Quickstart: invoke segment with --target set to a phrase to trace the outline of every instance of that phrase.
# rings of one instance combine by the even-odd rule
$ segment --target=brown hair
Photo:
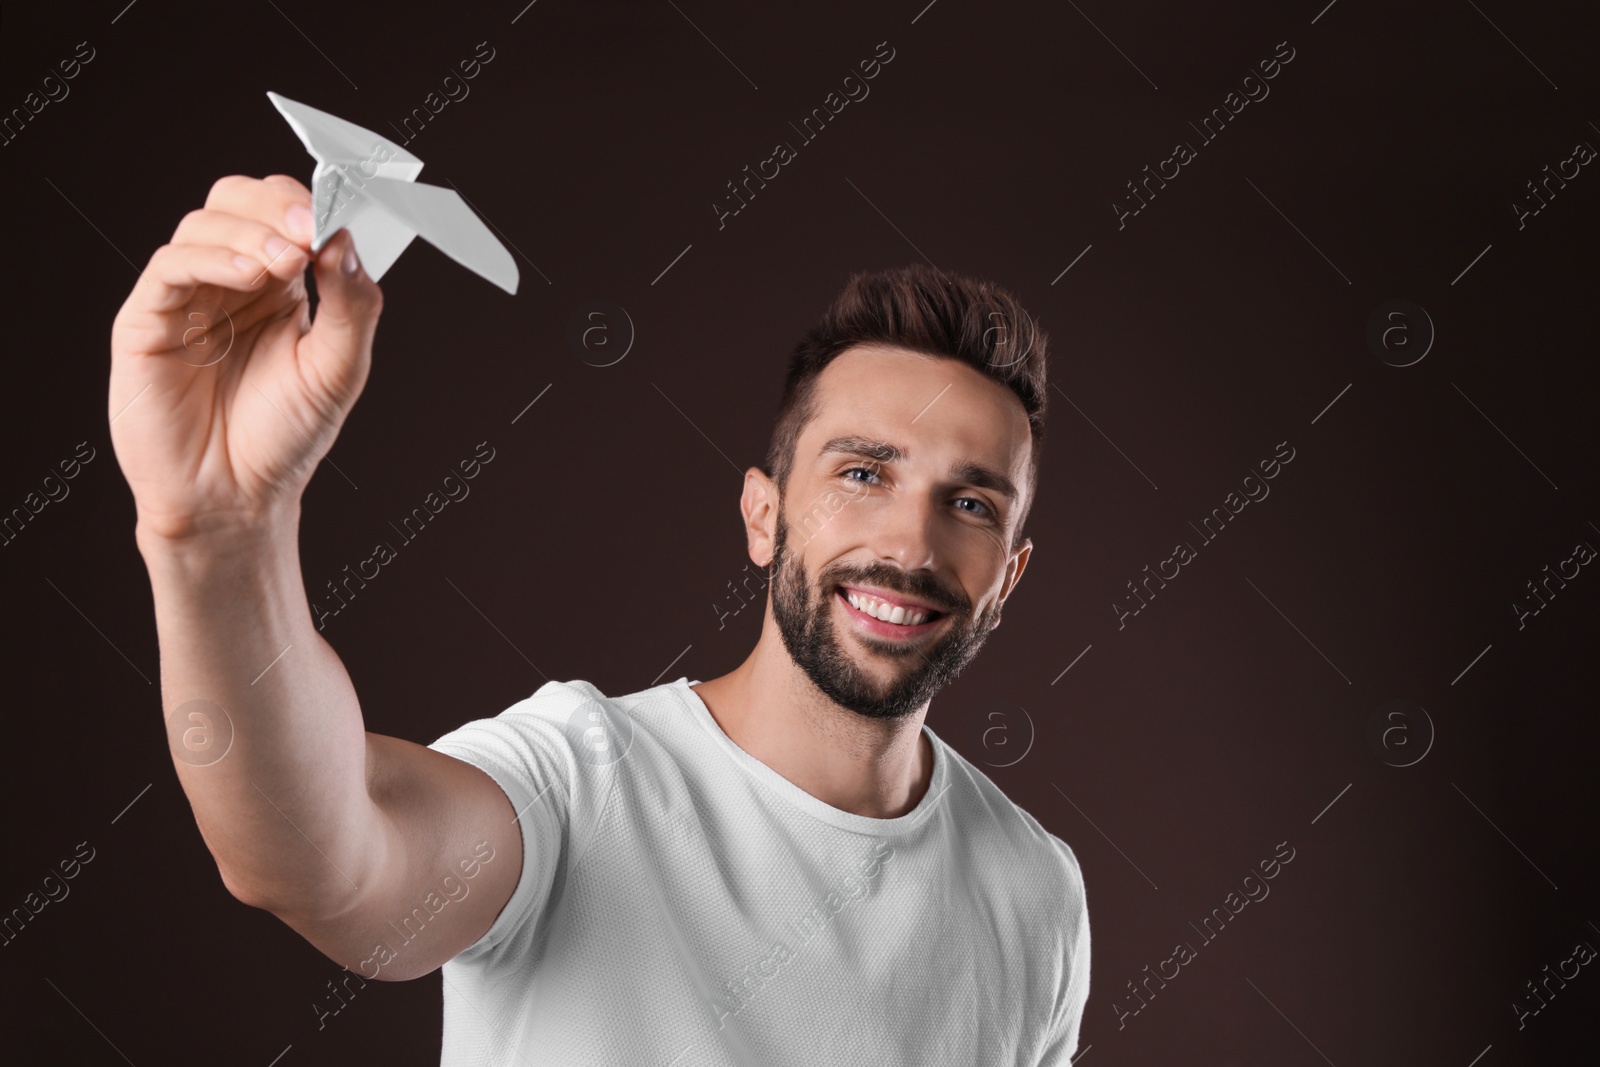
[[[918,262],[898,269],[854,273],[815,327],[809,330],[793,350],[764,469],[783,491],[790,473],[801,429],[816,415],[815,382],[828,363],[851,346],[874,343],[898,346],[929,355],[960,360],[1007,386],[1020,399],[1027,416],[1032,442],[1027,500],[1014,531],[1012,549],[1020,544],[1022,527],[1034,495],[1043,444],[1048,337],[1013,294],[990,282],[944,272]]]

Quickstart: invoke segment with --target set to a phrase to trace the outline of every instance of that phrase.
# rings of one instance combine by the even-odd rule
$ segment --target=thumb
[[[312,265],[319,301],[312,327],[304,339],[310,357],[329,388],[344,402],[349,403],[365,381],[373,336],[382,307],[382,290],[364,271],[349,230],[340,230],[323,247]]]

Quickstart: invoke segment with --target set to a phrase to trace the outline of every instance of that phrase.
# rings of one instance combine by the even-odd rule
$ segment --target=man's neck
[[[932,747],[921,731],[927,706],[902,720],[875,720],[839,706],[819,691],[792,660],[775,634],[765,633],[750,657],[731,673],[692,686],[723,731],[736,745],[812,796],[835,808],[870,818],[898,818],[914,809],[928,789],[933,769]]]

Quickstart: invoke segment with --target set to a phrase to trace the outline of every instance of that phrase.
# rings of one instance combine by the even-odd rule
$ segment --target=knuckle
[[[310,195],[309,189],[299,180],[292,176],[284,174],[274,174],[268,176],[265,181],[291,189],[298,193],[303,193],[308,196]]]
[[[296,179],[285,175],[271,175],[263,181],[273,191],[275,199],[286,207],[297,203],[309,205],[312,199],[312,195],[309,189]]]
[[[181,219],[174,234],[188,232],[200,226],[211,213],[208,209],[201,208],[188,211]]]
[[[173,244],[163,244],[152,252],[139,279],[133,288],[137,290],[153,285],[159,287],[169,275],[176,249]]]
[[[217,199],[226,195],[253,180],[243,175],[228,175],[217,179],[212,185],[206,201],[208,206]]]

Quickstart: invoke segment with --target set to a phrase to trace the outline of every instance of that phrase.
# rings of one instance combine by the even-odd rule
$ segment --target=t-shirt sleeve
[[[511,897],[484,936],[457,956],[458,960],[483,962],[517,953],[515,946],[524,945],[546,919],[558,870],[565,870],[581,847],[598,812],[603,767],[584,757],[585,730],[611,712],[598,692],[586,683],[551,682],[494,717],[468,722],[430,743],[430,748],[473,765],[488,774],[505,793],[520,825],[523,851],[521,873]]]
[[[1064,988],[1058,1000],[1058,1007],[1038,1067],[1068,1067],[1078,1050],[1081,1023],[1089,992],[1091,960],[1088,912],[1080,868],[1069,847],[1057,838],[1055,842],[1069,869],[1064,915],[1065,927],[1062,943],[1064,948]]]

